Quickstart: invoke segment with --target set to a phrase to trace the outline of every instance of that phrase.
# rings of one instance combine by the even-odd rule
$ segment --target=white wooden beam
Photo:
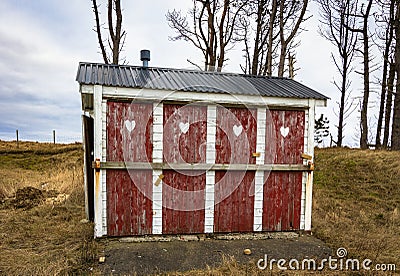
[[[84,84],[80,85],[80,93],[94,94],[94,89],[95,91],[94,87],[96,86],[92,85],[87,85]]]
[[[107,101],[103,96],[102,103],[102,155],[101,160],[106,163],[107,157]],[[105,171],[101,174],[102,192],[102,219],[103,235],[107,235],[107,228],[108,230],[107,223],[107,186],[106,177],[107,171]]]
[[[154,234],[162,234],[162,188],[163,184],[160,177],[162,174],[162,169],[153,169],[153,181],[152,204],[153,211],[152,232]],[[153,106],[153,162],[158,163],[156,162],[163,163],[163,103],[154,103]]]
[[[264,171],[308,171],[309,167],[305,165],[301,164],[233,164],[217,164],[197,163],[193,164],[185,163],[157,163],[137,162],[110,161],[106,162],[100,162],[100,169],[120,169],[124,170],[128,169],[131,170],[136,169],[141,170],[145,169],[164,170],[182,170],[193,171],[206,170],[215,171],[219,170],[228,171],[257,171],[255,170]]]
[[[308,172],[306,185],[305,190],[306,188],[305,195],[305,222],[304,231],[311,231],[312,223],[311,224],[312,212],[312,201],[313,179],[313,172]],[[312,161],[310,162],[314,162],[314,133],[315,113],[315,100],[309,100],[309,109],[308,116],[309,114],[308,121],[308,146],[307,144],[308,151],[307,153],[313,157]]]
[[[102,137],[103,133],[102,128],[103,127],[102,122],[102,93],[103,87],[99,85],[94,85],[94,108],[93,112],[94,118],[94,159],[103,160],[102,143]],[[100,237],[104,235],[103,227],[103,188],[102,181],[103,171],[101,170],[96,172],[94,178],[94,185],[95,183],[94,192],[94,237]]]
[[[307,172],[303,172],[302,177],[302,183],[301,204],[300,225],[300,229],[303,230],[305,229],[305,215],[306,189],[307,177],[308,173]],[[304,111],[305,113],[304,136],[304,143],[303,141],[304,149],[304,153],[308,153],[308,144],[309,138],[308,140],[309,120],[309,108]],[[308,160],[303,159],[303,165],[307,165]]]
[[[161,100],[166,101],[201,102],[205,103],[220,104],[244,104],[250,106],[262,106],[266,107],[269,106],[299,108],[307,108],[309,103],[309,99],[276,97],[269,97],[258,95],[250,95],[226,93],[196,92],[160,90],[150,89],[144,89],[116,87],[104,87],[104,97],[113,98],[157,101]],[[326,100],[315,100],[319,105],[324,106],[326,105]]]
[[[163,184],[161,179],[162,174],[162,170],[153,170],[153,182],[152,203],[153,214],[152,225],[152,234],[162,234],[163,225],[162,224],[162,212],[163,208],[162,203],[162,194],[163,188],[162,190]]]
[[[253,231],[262,231],[263,202],[263,195],[264,179],[265,171],[261,170],[257,170],[255,173],[255,180],[254,212],[254,218]],[[259,157],[256,157],[256,164],[260,165],[264,165],[265,157],[265,146],[266,124],[266,112],[267,112],[266,108],[260,107],[262,108],[257,108],[257,127],[256,148],[256,152],[260,154]]]
[[[206,173],[206,180],[205,203],[205,233],[214,233],[214,215],[215,193],[215,171],[207,170]],[[216,150],[215,152],[216,130],[216,122],[217,110],[216,105],[208,105],[207,110],[207,136],[206,157],[206,161],[207,165],[215,164]]]

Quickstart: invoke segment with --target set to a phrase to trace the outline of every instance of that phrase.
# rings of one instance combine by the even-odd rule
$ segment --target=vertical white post
[[[308,173],[309,172],[305,171],[302,174],[302,181],[301,204],[300,225],[300,230],[304,230],[305,228],[305,212],[306,192],[306,185],[308,177]],[[305,119],[304,132],[304,140],[303,144],[304,146],[304,150],[303,152],[308,154],[308,144],[309,138],[308,140],[309,120],[309,109],[305,109],[304,112]],[[303,164],[307,164],[308,160],[303,160]]]
[[[107,160],[107,106],[107,100],[103,99],[102,102],[102,157],[101,161],[106,162]],[[103,228],[103,235],[107,235],[107,186],[106,179],[107,170],[103,170],[101,175],[102,191],[103,196],[102,197],[103,201],[102,202],[102,206],[103,212],[102,210],[103,218],[102,224]]]
[[[206,180],[205,203],[205,233],[214,233],[214,207],[215,185],[215,171],[208,170],[206,173]],[[207,135],[206,158],[206,163],[211,165],[215,164],[216,150],[215,152],[216,130],[216,105],[208,105],[207,112]]]
[[[312,200],[313,178],[313,172],[309,172],[307,177],[308,177],[306,184],[305,205],[305,226],[304,231],[311,231],[311,227],[312,225],[311,221],[312,213]],[[309,109],[308,116],[309,114],[308,123],[308,141],[307,145],[308,149],[308,154],[314,157],[314,134],[315,112],[315,100],[311,99],[309,101]],[[310,161],[314,163],[314,158]]]
[[[103,88],[99,85],[95,85],[94,88],[93,102],[94,130],[94,158],[102,160],[103,159],[102,152],[102,92]],[[95,173],[95,177],[94,181],[95,185],[94,190],[94,237],[100,237],[104,235],[103,230],[102,224],[103,220],[102,205],[103,200],[102,181],[102,171],[100,171]]]
[[[253,231],[262,231],[262,225],[263,203],[263,197],[264,175],[264,171],[258,171],[258,169],[255,173],[255,186],[254,209],[254,218]],[[256,152],[260,154],[260,156],[256,158],[256,164],[264,164],[265,156],[265,146],[266,124],[266,107],[261,107],[257,109],[257,127],[256,148]]]
[[[153,110],[153,163],[163,163],[163,103],[154,103]],[[153,213],[152,234],[162,234],[162,183],[159,179],[162,174],[162,170],[153,170],[153,182],[152,203]]]

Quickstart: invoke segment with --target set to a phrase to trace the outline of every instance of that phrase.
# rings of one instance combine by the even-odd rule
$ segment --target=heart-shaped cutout
[[[124,124],[126,129],[130,132],[135,128],[136,124],[135,120],[129,121],[130,120],[125,120],[125,123]]]
[[[284,127],[283,125],[280,129],[280,132],[283,137],[286,138],[289,133],[289,127]]]
[[[188,122],[186,123],[180,122],[179,125],[179,127],[182,133],[186,134],[188,132],[189,128],[189,124]]]
[[[241,134],[243,130],[243,126],[241,125],[234,125],[233,127],[233,131],[234,133],[237,137]]]

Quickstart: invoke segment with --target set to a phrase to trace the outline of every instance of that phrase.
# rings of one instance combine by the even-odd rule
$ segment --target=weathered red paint
[[[152,231],[152,202],[148,197],[152,192],[152,170],[137,170],[129,172],[125,170],[107,170],[106,176],[107,188],[107,214],[108,236],[114,236],[135,235],[150,234]],[[107,102],[107,161],[144,162],[152,162],[152,127],[153,123],[152,112],[152,104],[142,103]]]
[[[214,230],[216,232],[249,232],[253,230],[254,212],[254,172],[238,171],[216,171],[215,176],[215,185]],[[216,155],[216,163],[231,164],[255,164],[255,159],[252,155],[256,150],[256,139],[257,131],[256,114],[256,109],[236,108],[229,108],[217,107]]]
[[[195,171],[185,174],[178,173],[172,170],[164,170],[163,187],[163,202],[168,206],[172,205],[177,209],[174,209],[163,207],[163,234],[204,233],[204,221],[205,213],[204,209],[205,199],[204,193],[206,178],[206,176],[204,172]],[[196,210],[189,210],[196,206],[203,207],[203,208]]]
[[[152,141],[152,132],[153,120],[152,111],[153,105],[148,103],[107,102],[107,161],[145,162],[152,162],[152,152],[153,148]],[[130,132],[125,123],[127,121],[134,123],[134,128]],[[132,129],[132,123],[130,127]]]
[[[266,147],[265,164],[301,164],[302,162],[301,155],[304,149],[304,135],[305,111],[270,110],[272,111],[267,112],[266,121]],[[288,134],[284,138],[285,131],[286,129]]]
[[[215,200],[221,201],[215,205],[214,220],[214,231],[219,233],[224,232],[249,232],[253,231],[254,215],[254,172],[250,172],[232,171],[230,172],[216,171],[215,176],[216,183],[215,188]]]
[[[204,172],[193,171],[195,172],[182,171],[164,170],[163,191],[163,209],[163,233],[167,234],[190,233],[200,233],[204,232],[204,224],[205,184],[206,180]],[[178,163],[205,163],[206,157],[207,115],[207,106],[189,105],[164,104],[164,129],[163,154],[164,162],[171,164]],[[194,192],[185,193],[185,191],[198,191]]]
[[[163,156],[164,162],[171,163],[205,163],[206,157],[207,116],[207,106],[189,105],[164,104],[164,127]]]
[[[134,183],[129,172],[125,170],[107,170],[107,232],[109,236],[116,236],[139,235],[151,234],[152,230],[152,201],[142,192],[145,192],[148,196],[152,191],[152,174],[147,170],[136,170],[130,173],[137,174],[133,179],[138,179],[147,185],[138,189],[139,184]]]
[[[107,170],[107,214],[108,236],[117,236],[152,234],[152,201],[145,195],[152,195],[152,170]],[[153,123],[152,112],[153,104],[141,103],[107,102],[107,161],[152,162],[152,129]],[[163,189],[163,218],[163,234],[201,233],[204,231],[204,212],[206,175],[203,171],[185,171],[163,170]],[[164,104],[163,161],[172,165],[176,163],[205,163],[206,158],[207,118],[207,106]],[[214,232],[253,232],[254,212],[254,181],[255,173],[251,171],[215,171],[215,181]],[[217,107],[216,164],[255,164],[256,158],[252,156],[256,149],[257,124],[256,109]],[[302,172],[285,172],[265,173],[263,213],[263,231],[278,231],[299,229],[301,206]],[[301,154],[304,150],[304,135],[305,111],[273,110],[267,113],[266,122],[266,141],[265,164],[302,164]]]
[[[284,230],[299,229],[300,225],[301,205],[302,179],[302,172],[265,172],[263,215],[263,231],[279,231]],[[304,135],[305,111],[270,110],[266,117],[266,143],[265,164],[302,164],[301,154],[304,152]]]
[[[296,230],[300,228],[301,201],[302,183],[302,172],[288,172],[271,172],[269,175],[266,173],[267,178],[264,185],[263,222],[263,231],[273,231]]]

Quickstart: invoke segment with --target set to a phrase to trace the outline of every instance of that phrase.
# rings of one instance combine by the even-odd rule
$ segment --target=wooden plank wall
[[[152,233],[152,201],[148,198],[152,193],[152,170],[137,170],[128,172],[124,170],[108,170],[106,175],[107,183],[107,232],[109,236],[139,235]],[[152,127],[153,123],[152,116],[152,104],[115,102],[109,101],[107,105],[107,161],[144,162],[152,162]]]
[[[233,172],[215,171],[215,197],[214,220],[214,232],[251,232],[253,229],[254,215],[254,182],[255,172],[237,171]],[[244,108],[231,108],[217,107],[216,155],[216,164],[233,164],[237,163],[248,164],[255,164],[255,159],[251,154],[256,151],[257,121],[257,110]]]
[[[150,170],[137,170],[128,172],[121,170],[107,170],[106,178],[107,186],[107,235],[112,236],[152,234],[153,202],[146,195],[152,195],[154,184],[154,172]],[[153,104],[107,101],[107,145],[106,149],[107,161],[152,162],[153,138]],[[162,234],[201,233],[205,232],[205,201],[206,171],[184,171],[164,170],[162,185],[162,230]],[[163,103],[163,132],[162,161],[169,164],[196,163],[206,163],[207,143],[207,106],[170,104]],[[250,232],[254,230],[254,217],[255,171],[215,171],[213,226],[212,232]],[[300,221],[303,208],[302,197],[304,177],[302,172],[275,172],[260,174],[264,179],[262,202],[262,231],[275,231],[300,229]],[[257,109],[216,107],[215,164],[256,164],[256,159],[251,155],[257,150]],[[266,113],[265,128],[265,152],[263,164],[302,164],[301,154],[304,150],[305,112],[300,110],[273,110]]]
[[[206,176],[205,172],[193,171],[190,173],[181,174],[171,170],[164,170],[163,187],[163,203],[165,207],[163,207],[163,234],[176,234],[203,233],[204,229],[205,211],[204,207],[205,201],[205,196],[204,192],[206,180]],[[167,207],[174,207],[176,209],[169,208]]]
[[[206,183],[206,176],[205,172],[164,170],[163,189],[163,234],[192,233],[200,233],[204,232],[205,204],[205,195],[204,191]],[[164,162],[171,164],[178,163],[187,163],[191,164],[200,163],[205,163],[206,159],[207,125],[207,106],[191,105],[164,104]]]
[[[302,172],[265,172],[263,212],[263,231],[275,231],[300,229],[301,202],[302,190]],[[265,164],[302,164],[301,154],[304,149],[304,135],[305,111],[272,110],[267,112],[266,129],[266,145]]]

